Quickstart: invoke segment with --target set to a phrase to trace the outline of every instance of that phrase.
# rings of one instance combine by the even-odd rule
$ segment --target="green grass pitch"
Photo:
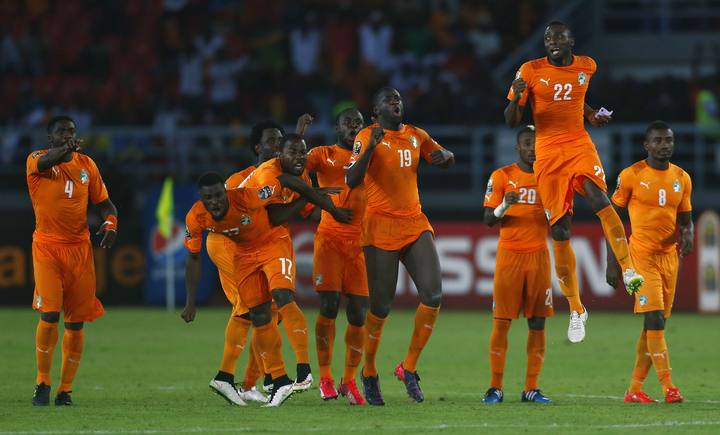
[[[34,334],[37,317],[30,309],[0,309],[0,358],[3,378],[0,393],[0,434],[147,434],[283,432],[288,433],[413,433],[422,432],[477,433],[483,431],[507,433],[618,432],[720,432],[720,317],[678,314],[669,321],[667,332],[674,380],[687,400],[681,405],[627,405],[621,399],[631,371],[641,319],[630,314],[590,314],[586,341],[573,346],[566,339],[567,317],[564,312],[549,321],[546,359],[540,381],[541,389],[556,402],[551,405],[522,404],[519,397],[524,382],[526,325],[523,319],[512,324],[505,379],[505,404],[485,405],[479,403],[489,380],[487,348],[491,320],[487,313],[442,311],[433,336],[418,365],[426,400],[422,405],[410,402],[401,383],[391,376],[395,364],[403,358],[410,337],[413,312],[395,311],[386,326],[378,360],[386,407],[352,407],[344,400],[322,402],[316,388],[290,399],[280,409],[264,409],[257,406],[232,407],[210,392],[207,384],[216,372],[221,354],[224,328],[229,309],[200,309],[195,323],[186,326],[176,314],[160,310],[110,307],[105,317],[87,326],[85,351],[73,392],[74,408],[32,408],[30,401],[34,385]],[[335,375],[339,380],[344,356],[344,320],[340,315],[336,340]],[[660,398],[658,381],[652,370],[645,389],[654,398]],[[59,384],[60,348],[58,344],[53,369],[53,385]],[[286,348],[289,373],[294,376],[294,358]],[[307,311],[311,332],[317,312]],[[244,354],[238,367],[241,379],[246,358]],[[319,376],[312,351],[315,377]]]

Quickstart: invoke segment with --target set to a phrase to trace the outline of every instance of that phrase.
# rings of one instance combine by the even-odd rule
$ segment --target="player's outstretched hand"
[[[76,151],[76,152],[81,150],[82,140],[83,139],[74,138],[70,138],[65,144],[66,152]]]
[[[314,120],[313,116],[307,113],[305,113],[298,118],[296,126],[296,133],[302,136],[305,132],[308,126],[311,125]]]
[[[680,237],[679,248],[679,253],[681,257],[685,257],[691,253],[694,245],[693,234],[691,231],[681,231]]]
[[[112,247],[115,241],[117,234],[116,230],[106,230],[106,224],[103,224],[95,235],[104,235],[100,243],[100,247],[107,249]]]
[[[451,166],[454,162],[454,154],[446,149],[441,149],[430,152],[430,155],[432,164],[436,166],[443,167],[447,167]]]
[[[194,321],[196,314],[196,308],[194,304],[186,304],[181,314],[182,319],[187,323]]]
[[[504,199],[506,203],[506,204],[510,205],[515,204],[519,201],[519,193],[515,191],[510,191],[505,193]]]
[[[620,281],[621,270],[619,266],[616,261],[615,264],[608,264],[606,268],[606,280],[607,284],[616,289],[618,285]]]
[[[526,90],[527,86],[527,82],[525,82],[521,77],[517,77],[512,83],[512,88],[514,93],[514,97],[515,99],[519,99],[522,95],[522,93]]]
[[[323,195],[331,195],[341,193],[343,189],[340,187],[324,187],[322,188],[315,188],[315,190],[318,194]]]
[[[349,209],[336,207],[330,212],[334,219],[339,222],[343,223],[348,224],[352,221],[352,211]]]

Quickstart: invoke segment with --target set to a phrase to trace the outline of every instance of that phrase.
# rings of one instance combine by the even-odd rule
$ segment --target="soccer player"
[[[308,327],[305,317],[294,299],[295,277],[294,251],[289,229],[284,223],[307,207],[306,201],[297,201],[299,195],[328,212],[339,222],[350,223],[352,214],[348,209],[337,207],[326,195],[332,193],[339,193],[340,189],[322,188],[317,191],[309,186],[310,180],[304,171],[307,158],[307,149],[304,139],[297,134],[288,134],[281,139],[280,156],[269,160],[262,164],[241,183],[241,187],[257,189],[266,204],[271,224],[276,226],[273,230],[273,240],[269,244],[277,255],[273,263],[264,269],[272,297],[283,320],[283,325],[297,359],[297,376],[294,388],[299,392],[310,388],[313,379],[310,370],[308,348]],[[251,308],[251,317],[269,315],[269,300],[267,306]]]
[[[364,184],[367,197],[367,207],[363,222],[363,243],[370,294],[370,309],[366,319],[365,362],[362,372],[365,399],[372,405],[384,405],[379,383],[376,359],[384,323],[389,314],[396,289],[399,262],[402,261],[416,285],[421,302],[416,312],[414,331],[405,359],[397,365],[394,374],[404,382],[408,395],[417,402],[423,402],[424,396],[419,385],[417,363],[421,352],[430,338],[440,307],[442,295],[440,265],[433,238],[433,229],[421,209],[417,184],[417,173],[420,157],[435,166],[448,167],[454,163],[454,154],[443,148],[422,129],[403,123],[403,102],[397,90],[385,86],[373,96],[373,113],[377,122],[360,131],[353,146],[353,159],[346,173],[348,186],[352,189]]]
[[[562,22],[552,21],[544,32],[544,45],[548,56],[524,63],[517,73],[507,97],[510,101],[504,112],[506,124],[514,128],[520,124],[526,104],[530,102],[536,133],[536,160],[534,167],[539,193],[545,208],[545,214],[551,226],[556,273],[562,290],[568,301],[571,312],[567,338],[575,344],[585,338],[585,324],[588,314],[580,299],[576,268],[575,256],[570,244],[574,191],[587,199],[601,222],[604,233],[621,266],[626,287],[634,293],[643,284],[643,277],[634,271],[622,222],[608,199],[604,172],[595,147],[584,127],[583,117],[596,128],[607,124],[611,119],[609,115],[593,110],[584,100],[592,76],[596,70],[596,62],[590,57],[573,55],[574,38],[569,27]]]
[[[354,140],[364,123],[361,113],[356,108],[348,108],[339,113],[336,120],[337,143],[333,145],[313,147],[308,154],[306,169],[317,174],[319,187],[345,186],[340,195],[333,197],[335,205],[353,210],[353,221],[349,224],[342,224],[333,219],[327,212],[323,212],[314,240],[314,284],[320,298],[320,308],[315,329],[318,358],[320,369],[320,395],[323,400],[336,399],[339,391],[354,405],[363,405],[365,400],[359,391],[355,380],[356,370],[361,358],[364,339],[364,326],[368,303],[368,288],[364,257],[361,244],[362,220],[366,203],[365,193],[361,186],[351,189],[345,183],[345,167],[350,163]],[[335,387],[331,367],[335,335],[335,322],[339,309],[341,293],[347,300],[346,312],[348,323],[345,333],[345,368],[337,391]]]
[[[518,131],[516,148],[518,152],[517,162],[494,171],[488,183],[484,204],[484,222],[491,227],[500,222],[500,236],[497,250],[493,294],[493,323],[490,341],[490,361],[491,377],[490,386],[483,399],[483,403],[498,403],[503,401],[503,378],[509,331],[512,319],[517,319],[522,309],[527,321],[529,330],[527,344],[527,365],[525,387],[521,397],[522,402],[552,403],[538,388],[538,379],[545,355],[545,318],[553,315],[550,263],[546,240],[549,228],[537,190],[537,183],[532,169],[535,158],[535,130],[533,126],[527,126]]]
[[[647,158],[623,170],[618,178],[616,189],[612,197],[615,206],[628,209],[632,231],[629,245],[630,255],[638,271],[644,276],[646,281],[640,291],[635,293],[634,313],[644,313],[643,329],[636,347],[636,359],[630,384],[624,398],[625,402],[656,403],[643,390],[643,384],[652,365],[655,369],[665,396],[665,403],[682,403],[683,398],[672,381],[668,350],[665,338],[665,323],[671,313],[677,280],[679,263],[678,254],[685,257],[692,251],[694,239],[691,199],[692,185],[690,177],[684,170],[670,162],[674,147],[674,135],[669,125],[661,121],[654,121],[646,128],[644,146],[647,151]],[[607,283],[614,287],[618,284],[620,272],[618,263],[612,252],[608,250]]]
[[[98,207],[103,221],[97,233],[102,236],[100,247],[109,249],[114,243],[117,232],[117,210],[111,201],[96,164],[90,157],[79,152],[81,141],[77,139],[75,122],[68,116],[56,116],[47,125],[49,149],[33,151],[27,158],[26,175],[29,192],[36,219],[36,226],[33,235],[32,251],[35,286],[33,308],[41,313],[36,332],[37,383],[32,401],[35,406],[49,406],[51,385],[50,372],[53,354],[57,343],[60,312],[63,311],[65,329],[63,334],[61,380],[54,403],[58,406],[73,404],[70,394],[79,365],[84,345],[84,322],[92,321],[103,315],[105,309],[96,297],[96,281],[92,247],[88,230],[87,217],[88,199]]]

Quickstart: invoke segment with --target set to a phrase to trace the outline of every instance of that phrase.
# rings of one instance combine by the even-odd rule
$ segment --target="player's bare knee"
[[[292,291],[288,289],[273,289],[272,292],[272,296],[278,307],[278,309],[294,301],[294,297]]]
[[[83,329],[84,323],[82,322],[64,322],[64,325],[65,329],[76,331]]]
[[[260,327],[266,325],[272,321],[271,302],[267,302],[260,305],[250,308],[250,318],[254,327]]]
[[[545,318],[543,317],[532,317],[527,319],[528,327],[529,329],[534,330],[544,330],[545,328]]]
[[[50,323],[57,323],[59,322],[60,314],[59,312],[44,312],[40,314],[41,319],[45,322]]]
[[[340,296],[338,292],[330,291],[322,291],[324,292],[319,292],[320,296],[320,314],[327,318],[336,319],[339,309],[340,300]]]
[[[644,329],[649,330],[664,330],[665,322],[664,312],[659,310],[657,311],[646,312],[644,315]]]

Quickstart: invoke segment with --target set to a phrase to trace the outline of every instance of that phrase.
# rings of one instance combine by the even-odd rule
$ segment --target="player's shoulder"
[[[634,163],[628,167],[621,171],[621,175],[639,176],[639,174],[648,168],[648,164],[645,160],[641,160]]]
[[[323,156],[328,154],[329,153],[334,151],[334,149],[335,145],[321,145],[311,148],[308,152],[308,157],[315,156]]]
[[[35,150],[31,151],[28,155],[27,160],[36,159],[38,159],[44,155],[48,153],[48,149],[38,149],[40,150]]]
[[[576,55],[575,57],[577,62],[579,66],[584,67],[593,71],[597,70],[597,63],[592,57],[584,55]]]
[[[197,200],[191,207],[186,216],[186,220],[189,222],[200,223],[202,222],[203,218],[207,213],[204,205],[201,200]]]
[[[533,73],[544,68],[548,68],[549,64],[546,57],[542,57],[540,58],[533,59],[525,62],[520,66],[519,70],[528,73]]]
[[[670,169],[673,176],[677,179],[684,179],[690,181],[691,181],[691,177],[689,173],[679,166],[673,163],[670,163]]]
[[[493,171],[491,177],[497,179],[508,179],[515,170],[515,163],[500,167]]]

